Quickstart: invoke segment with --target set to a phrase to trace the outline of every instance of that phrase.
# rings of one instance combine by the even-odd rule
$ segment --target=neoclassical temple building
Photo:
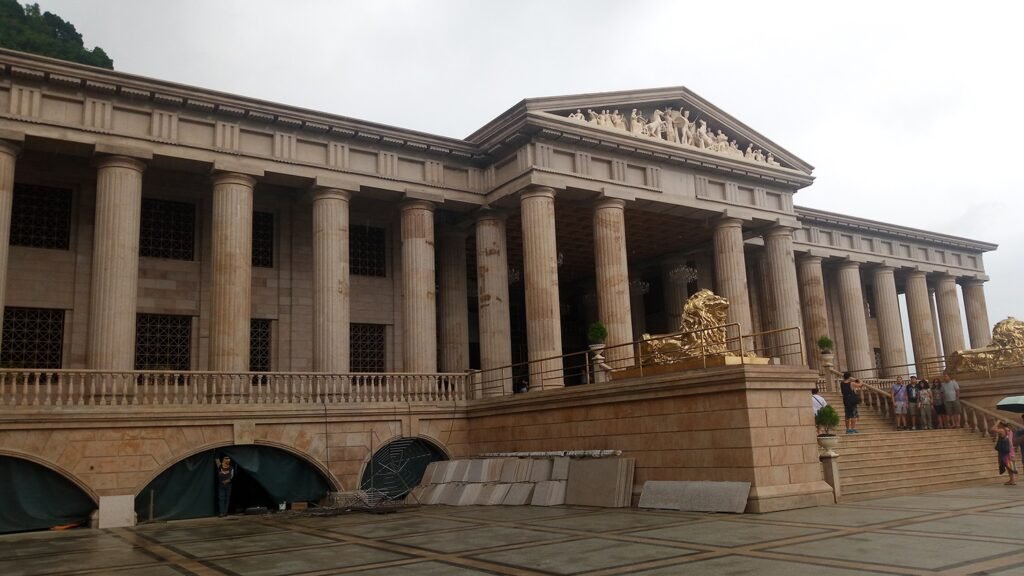
[[[814,182],[810,164],[684,87],[523,100],[466,138],[455,139],[9,51],[0,51],[0,299],[5,303],[0,364],[8,369],[43,370],[73,374],[199,373],[342,374],[466,374],[532,362],[542,368],[515,372],[529,379],[530,393],[503,399],[508,404],[549,396],[571,404],[574,354],[587,349],[587,327],[598,319],[607,327],[609,347],[676,330],[686,297],[705,287],[729,300],[728,321],[750,342],[781,365],[741,368],[747,376],[775,369],[804,397],[819,358],[813,341],[825,334],[836,340],[837,367],[858,371],[905,369],[908,359],[901,317],[907,314],[914,357],[921,360],[989,343],[983,256],[994,244],[795,206],[794,195]],[[13,405],[32,404],[31,390],[9,383],[0,416],[0,453],[30,457],[68,476],[92,496],[133,494],[178,457],[243,438],[259,443],[264,429],[302,425],[302,417],[274,425],[228,418],[186,446],[127,471],[104,459],[91,468],[47,445],[21,445],[10,430],[31,428]],[[467,424],[456,449],[423,424],[425,418],[382,436],[434,437],[445,453],[472,452],[489,436]],[[345,459],[317,465],[335,488],[352,488],[370,452],[354,454],[348,445]],[[790,495],[819,492],[821,477],[791,469],[788,478],[752,478],[757,485],[805,486]],[[86,389],[79,398],[40,397],[38,411],[49,402],[86,410],[97,391]],[[332,431],[303,450],[340,450]],[[483,401],[498,418],[501,405],[466,393],[459,410]],[[54,430],[97,425],[62,421],[50,411]],[[113,400],[105,418],[127,418],[133,404],[118,413]],[[502,396],[511,391],[510,378],[485,393]],[[817,466],[815,455],[784,464]]]

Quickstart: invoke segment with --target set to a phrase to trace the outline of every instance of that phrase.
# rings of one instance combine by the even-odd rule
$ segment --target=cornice
[[[998,248],[997,244],[948,235],[892,224],[805,207],[796,206],[795,210],[802,223],[830,226],[837,226],[845,228],[868,231],[877,234],[882,234],[895,237],[926,242],[932,244],[984,252],[994,251]]]

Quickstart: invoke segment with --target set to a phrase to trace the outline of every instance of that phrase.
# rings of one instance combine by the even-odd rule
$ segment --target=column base
[[[802,483],[767,486],[760,487],[752,486],[745,513],[764,513],[834,504],[835,498],[832,487],[823,480]]]

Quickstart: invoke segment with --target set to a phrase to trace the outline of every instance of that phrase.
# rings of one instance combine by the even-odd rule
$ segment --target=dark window
[[[271,371],[272,343],[272,333],[271,331],[272,321],[268,319],[251,319],[250,342],[250,355],[249,370],[253,372],[267,372]]]
[[[864,295],[867,318],[876,318],[875,297],[874,290],[872,285],[864,285]]]
[[[7,368],[23,368],[58,369],[62,367],[62,359],[64,328],[64,310],[49,309],[6,307],[4,311],[2,332],[3,344],[0,350],[0,366]]]
[[[135,370],[164,370],[187,371],[191,369],[191,327],[192,321],[191,316],[150,314],[137,314],[135,357]]]
[[[140,256],[184,260],[192,260],[194,253],[195,206],[189,203],[143,198],[142,203],[140,239]]]
[[[385,325],[351,323],[350,328],[350,368],[352,372],[385,372]]]
[[[71,210],[71,191],[67,189],[21,184],[16,183],[13,190],[10,236],[10,245],[63,250],[69,249]]]
[[[273,268],[274,262],[274,217],[273,213],[265,212],[253,212],[252,235],[252,266],[256,267]]]
[[[385,261],[386,233],[384,228],[365,226],[350,226],[350,272],[354,275],[385,277],[386,273]]]

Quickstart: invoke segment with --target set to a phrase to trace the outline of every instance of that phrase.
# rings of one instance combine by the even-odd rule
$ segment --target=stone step
[[[839,445],[848,450],[853,450],[861,452],[866,449],[885,450],[896,450],[914,447],[919,450],[971,446],[993,446],[993,441],[980,437],[973,437],[951,436],[935,438],[920,437],[910,438],[892,438],[881,435],[874,437],[867,437],[863,435],[851,437],[853,435],[840,437]]]
[[[1005,481],[1002,477],[994,478],[990,477],[964,480],[949,480],[941,479],[931,482],[914,484],[901,487],[897,491],[892,488],[875,488],[865,485],[852,488],[849,492],[843,486],[841,498],[841,502],[852,502],[901,495],[909,495],[927,492],[941,491],[974,486],[998,485]],[[1010,489],[1017,487],[1006,487]]]
[[[920,471],[905,472],[901,477],[894,479],[873,479],[869,477],[856,477],[848,480],[841,477],[841,489],[843,493],[857,493],[867,490],[881,490],[930,484],[936,482],[949,482],[990,479],[998,476],[997,471],[994,465],[989,465],[986,472],[981,466],[964,471],[960,471],[946,474],[934,469],[928,469]]]
[[[905,481],[917,474],[933,475],[937,469],[942,468],[944,476],[952,476],[961,473],[981,472],[987,468],[989,475],[997,470],[996,460],[994,456],[990,458],[958,461],[954,464],[943,463],[938,461],[894,466],[882,466],[862,467],[855,470],[851,470],[840,477],[843,485],[863,479],[869,479],[874,481],[895,480]]]
[[[856,452],[844,450],[841,444],[837,449],[840,455],[840,466],[852,470],[877,464],[884,464],[889,465],[940,460],[950,461],[956,459],[992,456],[995,452],[991,448],[979,447],[974,449],[954,450],[930,450],[924,451],[911,448],[904,451],[868,451]]]

